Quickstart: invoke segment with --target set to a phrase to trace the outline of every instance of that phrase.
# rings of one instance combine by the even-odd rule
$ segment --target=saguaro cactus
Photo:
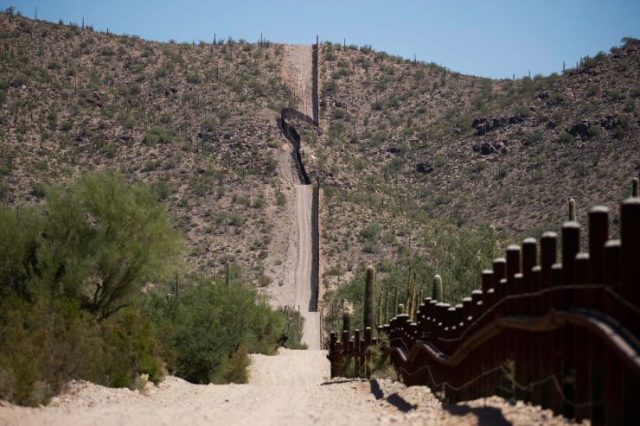
[[[435,275],[433,280],[432,299],[436,300],[441,303],[442,301],[443,303],[443,289],[442,280],[440,275]]]
[[[374,312],[373,307],[373,296],[375,276],[375,268],[371,265],[369,265],[366,270],[365,294],[364,295],[364,316],[363,318],[364,328],[369,327],[374,328],[374,321],[373,316]]]
[[[345,331],[350,332],[351,324],[351,318],[350,313],[345,311],[344,313],[343,311],[343,329],[342,327],[343,332]]]
[[[401,315],[405,313],[404,304],[398,304],[397,307],[397,315]]]
[[[569,221],[574,222],[576,221],[576,204],[574,199],[570,197],[569,202]]]

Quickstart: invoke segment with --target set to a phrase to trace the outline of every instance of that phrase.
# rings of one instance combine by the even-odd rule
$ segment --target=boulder
[[[587,139],[589,136],[589,128],[591,127],[591,123],[588,121],[580,121],[572,126],[565,130],[569,133],[574,137],[579,136],[583,139]]]
[[[425,174],[429,174],[433,172],[433,168],[430,164],[426,163],[417,163],[415,167],[417,173]]]
[[[520,114],[517,114],[509,118],[508,122],[510,123],[508,124],[518,124],[523,122],[527,119],[526,118],[524,115]]]
[[[492,142],[484,142],[481,144],[477,144],[473,146],[473,150],[483,155],[489,155],[497,153],[503,153],[507,152],[507,148],[505,144],[501,142],[496,141]]]
[[[395,146],[390,146],[390,147],[386,149],[386,152],[394,155],[398,155],[402,153],[401,152],[400,148],[399,148]]]
[[[621,122],[619,118],[609,115],[602,120],[601,119],[600,125],[607,130],[611,130],[615,127],[619,125],[620,125]]]
[[[500,127],[504,126],[508,121],[504,118],[477,118],[472,121],[472,126],[476,131],[476,135],[483,135]]]

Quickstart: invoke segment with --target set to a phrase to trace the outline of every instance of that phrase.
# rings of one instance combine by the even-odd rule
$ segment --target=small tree
[[[29,272],[33,275],[32,286],[51,292],[53,296],[61,296],[77,299],[83,308],[104,319],[131,303],[134,295],[140,294],[143,284],[169,278],[179,266],[183,244],[182,237],[173,227],[165,206],[159,202],[153,191],[145,184],[127,184],[121,175],[110,172],[103,172],[95,174],[87,174],[67,187],[52,187],[47,192],[47,219],[42,238],[37,247],[35,263]]]

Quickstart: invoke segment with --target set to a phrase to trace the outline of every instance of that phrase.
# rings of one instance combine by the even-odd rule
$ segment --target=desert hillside
[[[59,25],[0,14],[2,45],[0,80],[1,172],[0,197],[11,204],[41,198],[43,185],[65,180],[86,170],[115,168],[131,178],[152,182],[169,205],[189,242],[189,258],[196,267],[206,272],[218,270],[228,261],[238,263],[258,279],[264,280],[263,264],[271,238],[273,222],[269,220],[285,202],[276,182],[277,157],[283,143],[274,117],[292,96],[280,77],[283,46],[226,40],[200,45],[148,42],[133,36],[115,36],[76,26]]]
[[[617,202],[630,192],[630,179],[640,173],[640,162],[637,155],[640,131],[640,41],[625,38],[621,46],[583,61],[560,75],[526,77],[518,80],[493,80],[462,75],[433,64],[417,63],[371,50],[328,43],[320,47],[320,102],[322,135],[310,138],[308,168],[315,167],[325,185],[326,201],[325,260],[343,271],[366,261],[402,258],[403,252],[443,255],[432,246],[434,227],[461,229],[493,225],[499,239],[516,241],[527,236],[539,236],[544,229],[552,229],[566,217],[566,200],[572,196],[578,204],[578,219],[585,223],[587,209],[598,204],[608,205],[617,216]]]
[[[605,204],[611,207],[628,190],[627,183],[640,169],[636,154],[639,132],[640,42],[626,39],[620,47],[584,61],[560,75],[499,81],[458,74],[433,64],[417,63],[364,48],[321,43],[319,56],[320,130],[297,123],[303,138],[303,157],[313,178],[319,177],[323,189],[321,249],[326,285],[347,279],[367,261],[398,263],[399,257],[434,254],[434,228],[454,237],[480,232],[492,224],[500,240],[516,239],[560,221],[568,195],[576,199],[582,219],[588,205]],[[228,40],[195,44],[161,43],[1,14],[0,91],[1,165],[0,197],[10,204],[41,198],[44,184],[62,181],[85,170],[116,168],[132,178],[153,182],[162,198],[168,202],[188,240],[191,265],[205,272],[218,271],[228,262],[236,262],[263,285],[273,281],[275,268],[283,262],[287,250],[278,236],[287,223],[278,220],[289,204],[288,184],[277,177],[285,143],[275,121],[281,108],[297,103],[283,72],[284,45]]]

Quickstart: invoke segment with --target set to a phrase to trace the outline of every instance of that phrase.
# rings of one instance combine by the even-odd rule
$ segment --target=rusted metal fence
[[[580,226],[574,219],[563,224],[560,237],[554,232],[545,232],[539,240],[527,237],[520,246],[509,246],[504,258],[495,259],[491,270],[482,271],[482,286],[455,306],[427,297],[419,307],[413,320],[406,314],[397,315],[389,323],[378,327],[378,331],[388,336],[389,345],[386,349],[391,361],[402,380],[408,385],[428,385],[446,402],[456,402],[497,394],[506,394],[550,409],[569,418],[590,419],[593,424],[640,424],[640,200],[635,179],[633,196],[622,203],[620,211],[620,239],[609,239],[609,210],[604,207],[594,207],[588,214],[588,249],[581,249]],[[352,358],[358,359],[375,339],[367,331],[363,344],[357,331],[354,337],[345,332],[340,339],[332,332],[329,343],[329,356],[332,376],[340,375],[342,366]]]

